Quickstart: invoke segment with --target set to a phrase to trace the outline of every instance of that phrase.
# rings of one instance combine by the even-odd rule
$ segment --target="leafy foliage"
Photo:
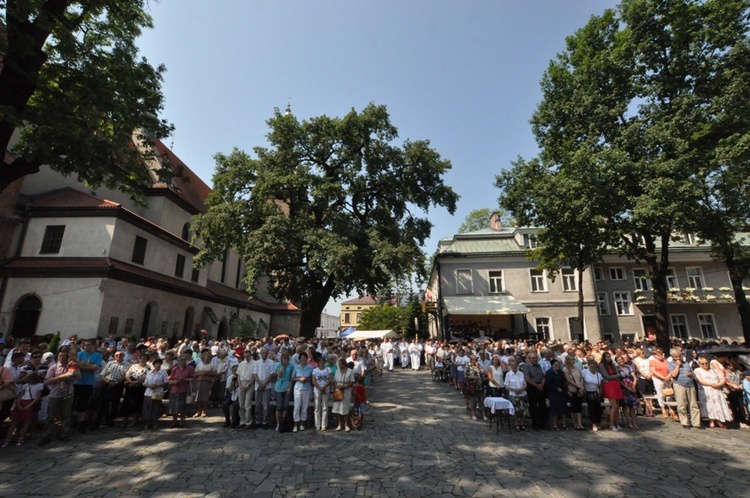
[[[494,211],[488,208],[484,208],[472,210],[467,216],[459,228],[457,233],[466,233],[489,228],[489,224],[490,218],[493,212],[498,212],[500,216],[500,220],[503,226],[512,225],[513,221],[509,213],[501,207],[494,210]]]
[[[521,219],[544,221],[548,230],[541,240],[554,231],[550,221],[571,229],[569,243],[577,240],[589,243],[588,236],[607,232],[602,239],[593,239],[592,249],[605,242],[629,257],[646,262],[654,285],[658,341],[663,346],[668,343],[666,280],[669,264],[669,244],[674,232],[690,230],[702,216],[697,208],[706,196],[703,179],[718,167],[742,162],[716,161],[717,152],[728,146],[723,154],[746,158],[747,114],[733,112],[726,103],[733,100],[744,110],[748,104],[739,102],[738,88],[746,88],[748,71],[748,3],[743,0],[623,0],[617,11],[608,10],[567,39],[567,49],[551,62],[542,80],[543,99],[532,118],[533,129],[542,152],[537,161],[519,165],[514,172],[501,176],[497,182],[511,198],[505,202]],[[564,261],[574,254],[566,249],[566,240],[547,240]],[[538,191],[531,195],[524,194],[525,187]]]
[[[389,304],[382,304],[363,311],[358,328],[364,330],[393,330],[405,337],[412,337],[416,335],[423,336],[427,336],[427,327],[426,316],[421,310],[419,302],[416,296],[412,295],[405,306],[393,306]],[[415,318],[420,327],[415,329]]]
[[[370,104],[360,113],[353,110],[342,118],[319,117],[300,122],[291,114],[283,115],[277,110],[269,122],[268,147],[255,147],[253,157],[236,149],[230,155],[216,154],[217,168],[214,178],[214,191],[208,199],[209,211],[196,219],[196,233],[205,243],[197,259],[204,263],[221,255],[227,246],[235,247],[245,259],[248,283],[253,284],[260,275],[268,276],[270,293],[277,298],[288,300],[302,307],[302,334],[311,335],[329,298],[348,294],[355,290],[362,295],[373,295],[393,278],[423,270],[424,256],[420,248],[431,232],[431,222],[417,215],[433,206],[445,206],[452,214],[458,197],[442,180],[442,176],[451,166],[425,141],[405,140],[402,146],[393,145],[398,136],[384,106]]]
[[[153,150],[143,144],[154,138],[163,138],[171,132],[172,126],[157,116],[164,104],[160,87],[165,67],[153,67],[143,58],[139,58],[135,41],[142,29],[152,27],[151,17],[144,10],[144,0],[10,0],[0,3],[0,52],[4,56],[0,71],[0,147],[11,150],[13,157],[5,159],[0,168],[0,192],[16,179],[36,172],[45,164],[66,175],[75,174],[88,184],[122,188],[137,199],[145,186],[154,181],[146,163],[155,156]],[[155,173],[165,179],[174,174],[170,168],[156,168]],[[15,129],[21,129],[20,139],[14,144],[11,139]]]

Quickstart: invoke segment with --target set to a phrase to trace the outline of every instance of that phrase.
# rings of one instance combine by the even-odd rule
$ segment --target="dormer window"
[[[536,238],[534,235],[530,234],[523,234],[523,244],[524,248],[531,249],[535,248],[537,244],[536,243]]]

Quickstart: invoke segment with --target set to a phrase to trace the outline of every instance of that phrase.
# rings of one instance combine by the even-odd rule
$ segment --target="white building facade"
[[[244,269],[240,256],[229,250],[224,258],[201,269],[193,269],[193,259],[198,251],[192,240],[191,224],[193,216],[205,210],[204,202],[211,189],[162,144],[157,142],[157,151],[173,165],[182,167],[184,177],[175,179],[171,185],[154,183],[145,196],[145,205],[137,204],[121,192],[102,188],[95,192],[70,177],[64,177],[48,169],[22,179],[16,203],[4,214],[5,232],[13,234],[5,258],[0,265],[0,332],[17,337],[42,336],[60,331],[63,338],[76,334],[80,337],[114,336],[163,337],[204,335],[228,338],[242,321],[254,323],[257,336],[273,334],[277,325],[287,328],[298,319],[299,312],[294,306],[249,297],[243,281]]]

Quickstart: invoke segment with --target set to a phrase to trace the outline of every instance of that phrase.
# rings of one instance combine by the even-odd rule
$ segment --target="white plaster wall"
[[[96,337],[99,332],[99,326],[103,295],[100,289],[101,278],[69,278],[65,279],[51,278],[9,278],[2,313],[11,316],[16,303],[23,297],[30,294],[38,296],[42,302],[42,308],[37,328],[36,335],[52,334],[59,330],[63,339],[77,333],[81,337]],[[12,320],[8,320],[7,327],[9,328]]]
[[[103,335],[108,331],[111,317],[118,317],[118,329],[116,335],[123,335],[128,318],[133,319],[133,332],[140,336],[146,306],[150,303],[156,303],[157,309],[151,320],[153,327],[147,335],[161,336],[163,322],[168,322],[166,335],[171,337],[174,325],[178,323],[178,336],[182,336],[185,314],[188,307],[192,306],[194,310],[194,325],[200,325],[215,337],[218,330],[218,324],[213,324],[204,313],[204,307],[210,306],[218,317],[220,322],[225,318],[228,324],[232,313],[237,313],[242,320],[249,314],[257,322],[262,318],[266,323],[270,323],[270,314],[243,310],[203,300],[128,283],[109,279],[104,285],[105,295],[99,327]]]
[[[113,238],[115,223],[115,217],[102,217],[84,218],[72,217],[46,218],[33,218],[29,220],[28,228],[21,253],[22,257],[105,257],[109,256]],[[66,225],[59,254],[40,254],[43,239],[46,227],[50,225]]]
[[[170,276],[174,276],[177,254],[185,255],[186,261],[185,270],[182,278],[189,281],[191,276],[192,261],[193,255],[162,239],[135,226],[122,219],[118,219],[112,243],[111,257],[126,262],[141,266],[137,263],[132,263],[133,250],[137,235],[148,240],[143,267],[150,270]]]

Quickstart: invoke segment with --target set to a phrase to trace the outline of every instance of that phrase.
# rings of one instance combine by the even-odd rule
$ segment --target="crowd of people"
[[[344,339],[291,339],[287,336],[244,341],[239,339],[170,342],[152,338],[133,343],[126,338],[82,339],[72,336],[54,354],[45,343],[34,344],[29,339],[2,343],[3,366],[0,372],[0,422],[5,430],[0,436],[1,446],[22,445],[38,431],[40,446],[55,440],[69,441],[72,430],[83,433],[105,426],[156,430],[160,427],[184,428],[188,417],[206,417],[210,409],[221,408],[225,427],[240,429],[274,429],[279,432],[322,431],[348,431],[361,429],[373,376],[398,368],[430,371],[434,380],[446,382],[464,394],[473,420],[490,415],[484,409],[484,397],[504,397],[513,403],[515,431],[527,431],[526,419],[534,430],[639,430],[638,416],[677,419],[684,428],[748,428],[750,408],[750,371],[738,355],[696,343],[675,343],[665,352],[646,339],[638,344],[587,343],[551,344],[522,341],[491,341],[485,338],[465,343],[395,339],[351,343]]]
[[[330,419],[335,419],[335,431],[361,430],[367,403],[367,395],[376,367],[374,344],[366,345],[337,340],[291,340],[288,336],[245,341],[239,339],[191,341],[186,339],[172,345],[165,339],[150,338],[134,343],[125,338],[91,339],[80,340],[74,336],[62,343],[54,354],[44,342],[33,345],[29,339],[3,342],[3,366],[0,370],[0,419],[0,444],[20,446],[40,431],[38,444],[42,446],[56,440],[69,441],[74,430],[80,433],[99,430],[103,426],[156,430],[161,425],[177,429],[185,427],[187,417],[207,417],[210,408],[221,408],[226,427],[238,429],[274,429],[279,432],[328,431]]]
[[[526,418],[533,429],[568,430],[589,430],[583,423],[583,412],[586,407],[591,431],[607,428],[617,432],[624,429],[639,430],[637,416],[654,417],[658,409],[662,418],[678,420],[684,428],[748,428],[750,409],[750,370],[738,354],[742,349],[713,348],[696,342],[685,344],[674,341],[669,351],[664,351],[648,340],[635,344],[587,343],[549,344],[518,341],[476,341],[462,344],[428,341],[423,348],[434,379],[448,382],[467,397],[467,404],[475,420],[485,416],[483,402],[487,396],[508,398],[515,408],[515,431],[527,431]]]

